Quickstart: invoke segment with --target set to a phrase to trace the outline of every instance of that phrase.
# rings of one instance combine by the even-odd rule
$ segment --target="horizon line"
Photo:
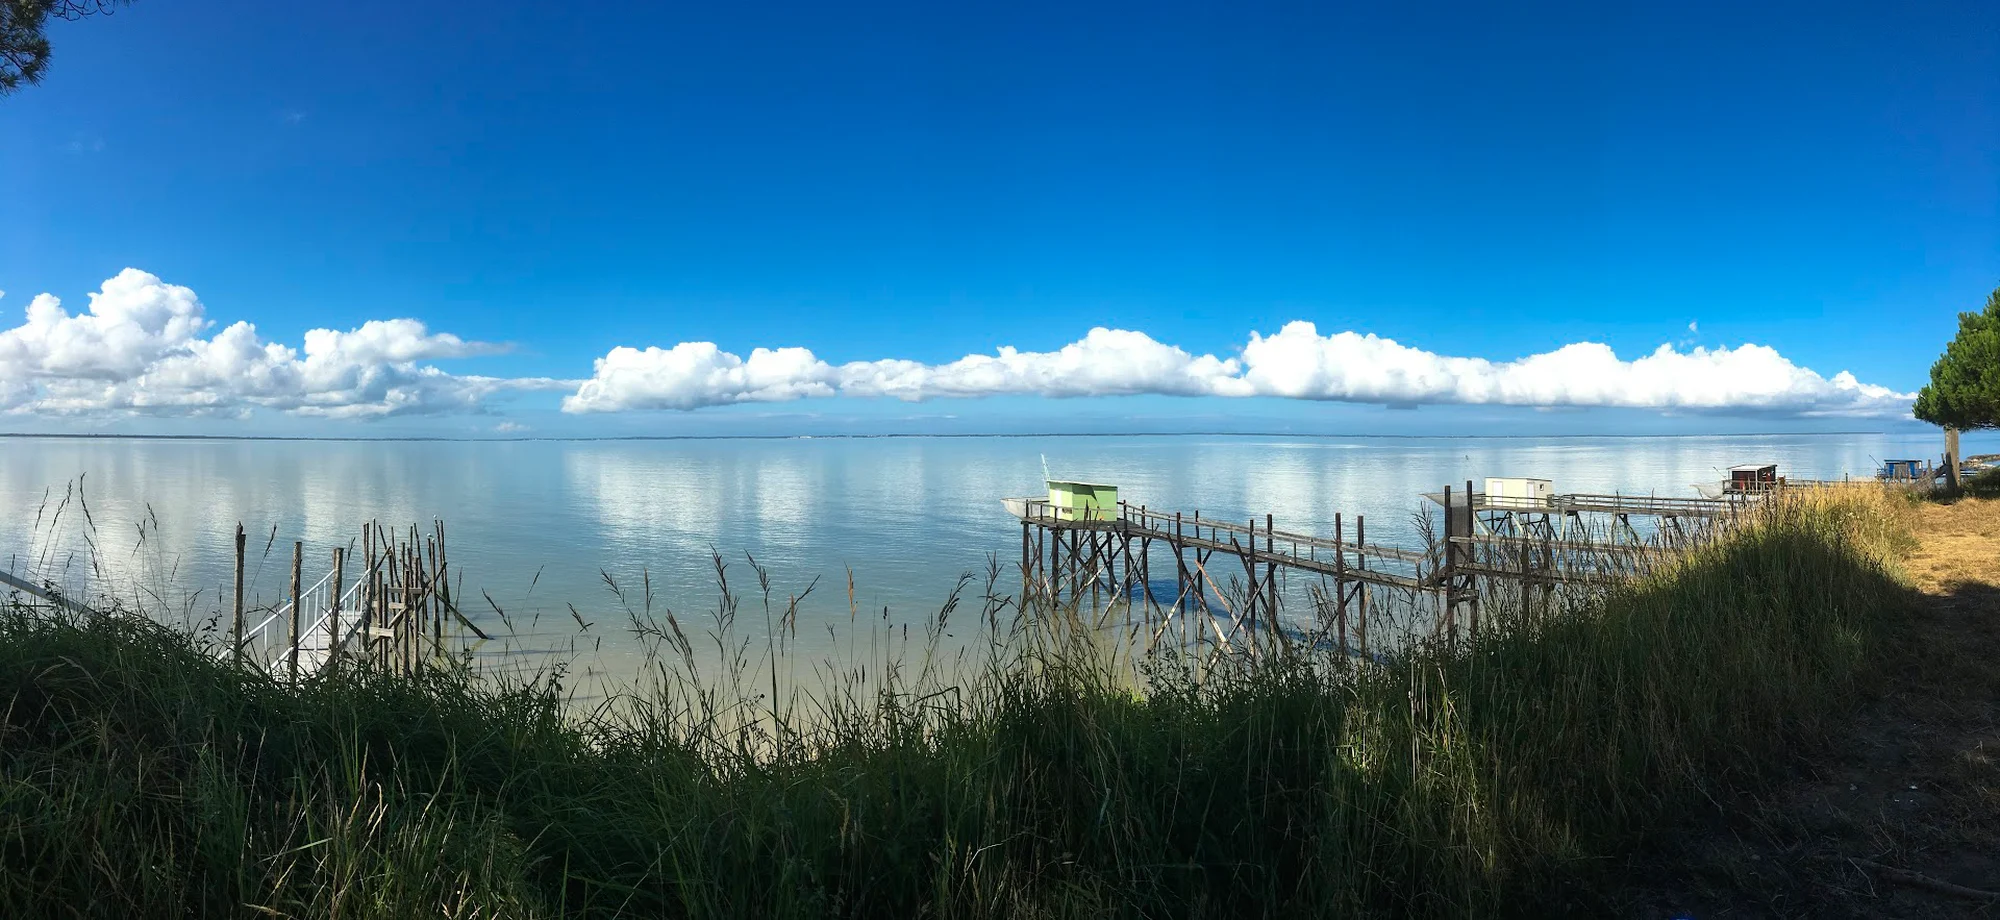
[[[1819,432],[1744,432],[1585,434],[1470,434],[1446,435],[1320,433],[1267,431],[1024,432],[946,433],[899,432],[881,433],[556,436],[381,436],[227,435],[121,433],[66,433],[0,432],[0,439],[55,439],[318,442],[401,442],[491,443],[752,440],[802,440],[1054,438],[1210,437],[1421,440],[1529,440],[1533,439],[1775,437],[1830,437],[1891,434],[1880,429]]]

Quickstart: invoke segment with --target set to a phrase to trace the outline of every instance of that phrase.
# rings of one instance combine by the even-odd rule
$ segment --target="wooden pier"
[[[1427,554],[1367,542],[1365,517],[1354,518],[1352,540],[1339,518],[1332,538],[1276,529],[1271,516],[1239,523],[1193,514],[1169,514],[1121,503],[1115,517],[1076,519],[1038,498],[1009,502],[1022,520],[1022,569],[1029,594],[1054,602],[1080,601],[1087,591],[1095,604],[1107,593],[1163,612],[1162,629],[1178,614],[1203,613],[1219,644],[1228,645],[1236,629],[1225,631],[1207,615],[1212,604],[1223,608],[1234,626],[1262,626],[1279,631],[1279,578],[1288,569],[1332,580],[1328,601],[1344,624],[1352,610],[1359,644],[1365,651],[1370,587],[1417,591],[1426,585]],[[1172,599],[1162,599],[1153,578],[1156,555],[1168,557],[1161,574],[1171,573],[1175,587]],[[1217,556],[1227,560],[1218,572]]]
[[[1365,517],[1336,514],[1330,535],[1279,529],[1273,515],[1236,521],[1119,502],[1114,506],[1072,508],[1039,498],[1007,499],[1004,506],[1021,522],[1021,568],[1026,595],[1045,602],[1101,607],[1107,599],[1159,618],[1156,635],[1176,618],[1206,620],[1183,632],[1229,646],[1245,631],[1284,639],[1301,631],[1281,618],[1281,582],[1303,575],[1319,618],[1330,623],[1329,640],[1367,656],[1370,615],[1389,599],[1429,611],[1434,632],[1449,638],[1478,632],[1482,606],[1503,589],[1518,611],[1545,609],[1561,585],[1612,585],[1645,571],[1738,518],[1760,495],[1716,500],[1579,493],[1536,499],[1486,495],[1466,485],[1425,494],[1441,512],[1441,530],[1426,525],[1425,546],[1415,549],[1368,542]]]
[[[443,522],[439,521],[425,534],[414,525],[400,533],[373,523],[361,527],[358,559],[351,559],[350,547],[334,547],[327,573],[308,587],[303,584],[305,566],[303,542],[293,542],[289,597],[252,624],[243,603],[245,534],[240,524],[236,533],[236,570],[230,651],[236,661],[292,680],[354,664],[405,674],[419,673],[453,654],[463,630],[488,638],[459,612],[453,600]],[[350,561],[360,563],[350,579],[347,569]]]

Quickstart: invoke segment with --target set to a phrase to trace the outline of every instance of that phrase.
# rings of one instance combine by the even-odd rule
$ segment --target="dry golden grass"
[[[1924,504],[1915,506],[1918,546],[1904,558],[1904,566],[1916,587],[1930,595],[1949,595],[1968,585],[2000,586],[2000,499],[1965,498],[1950,504]]]

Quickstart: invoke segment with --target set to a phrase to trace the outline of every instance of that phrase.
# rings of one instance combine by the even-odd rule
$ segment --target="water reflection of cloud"
[[[571,490],[591,501],[598,522],[620,544],[705,549],[730,505],[729,484],[712,461],[694,463],[682,453],[651,452],[636,448],[603,449],[566,451],[563,455],[564,474]]]
[[[800,531],[815,520],[824,501],[823,482],[818,469],[809,469],[796,447],[760,457],[756,460],[748,490],[755,507],[759,530],[770,537],[782,536],[789,542],[797,542]]]
[[[198,592],[197,607],[213,608],[232,578],[234,529],[240,521],[249,535],[250,598],[282,593],[292,539],[308,542],[309,565],[324,566],[327,545],[345,544],[371,515],[406,522],[429,518],[420,507],[424,500],[483,487],[481,469],[446,470],[431,462],[384,462],[384,453],[402,454],[403,449],[339,443],[133,441],[35,442],[36,450],[13,452],[0,468],[0,501],[6,502],[2,539],[11,556],[48,541],[49,534],[34,535],[34,511],[46,488],[59,500],[66,484],[81,480],[95,526],[97,566],[70,565],[70,576],[102,572],[103,578],[65,583],[67,589],[84,594],[177,605]],[[62,553],[88,551],[81,520],[71,520],[54,535]]]
[[[324,568],[331,544],[347,545],[371,517],[399,526],[444,517],[469,598],[488,587],[507,609],[546,607],[543,624],[569,621],[562,604],[574,600],[593,620],[608,603],[599,568],[636,579],[646,566],[662,601],[681,611],[713,602],[710,545],[738,566],[747,550],[769,565],[782,596],[821,576],[813,610],[846,621],[844,566],[855,567],[862,607],[892,605],[898,616],[934,611],[961,571],[980,570],[989,551],[1010,566],[1019,554],[1019,528],[998,509],[997,498],[1039,492],[1044,452],[1056,474],[1113,481],[1129,502],[1241,521],[1271,513],[1281,528],[1325,533],[1334,514],[1367,515],[1373,540],[1409,543],[1418,493],[1492,476],[1542,476],[1562,491],[1652,490],[1664,495],[1692,495],[1686,485],[1736,461],[1771,459],[1789,476],[1869,475],[1878,457],[1936,455],[1941,439],[1928,436],[1467,439],[1108,438],[531,443],[509,444],[68,440],[0,441],[0,561],[27,548],[41,494],[84,474],[108,575],[203,592],[204,614],[222,606],[230,576],[230,535],[239,519],[251,530],[253,561],[275,523],[280,540],[251,594],[268,600],[283,590],[289,540],[306,539],[309,564]],[[162,524],[141,554],[132,551],[149,503]],[[73,530],[66,548],[83,546]]]

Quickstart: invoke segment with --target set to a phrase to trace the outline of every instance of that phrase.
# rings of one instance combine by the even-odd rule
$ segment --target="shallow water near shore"
[[[493,632],[510,631],[530,647],[577,648],[614,674],[635,650],[609,576],[636,606],[649,579],[654,609],[697,621],[718,597],[712,551],[729,564],[730,587],[746,597],[741,629],[762,634],[761,599],[748,558],[768,569],[777,606],[814,587],[799,606],[796,653],[824,652],[849,621],[921,623],[937,611],[965,575],[999,564],[1001,591],[1017,588],[1020,529],[1001,509],[1000,498],[1037,493],[1044,473],[1112,483],[1130,503],[1230,520],[1273,515],[1280,529],[1329,533],[1335,515],[1366,515],[1370,541],[1415,546],[1419,493],[1494,475],[1553,479],[1557,491],[1696,496],[1690,483],[1714,480],[1731,463],[1776,462],[1785,476],[1816,479],[1867,478],[1883,459],[1932,456],[1942,447],[1936,435],[1833,435],[1492,439],[1242,436],[1174,436],[455,442],[254,441],[18,438],[0,444],[0,563],[82,597],[114,596],[199,621],[228,606],[234,525],[248,528],[251,604],[273,602],[287,590],[291,540],[304,540],[310,577],[325,570],[333,545],[348,545],[370,518],[392,526],[444,519],[465,611]],[[54,513],[80,479],[82,500]],[[1994,449],[1968,437],[1968,453]]]

